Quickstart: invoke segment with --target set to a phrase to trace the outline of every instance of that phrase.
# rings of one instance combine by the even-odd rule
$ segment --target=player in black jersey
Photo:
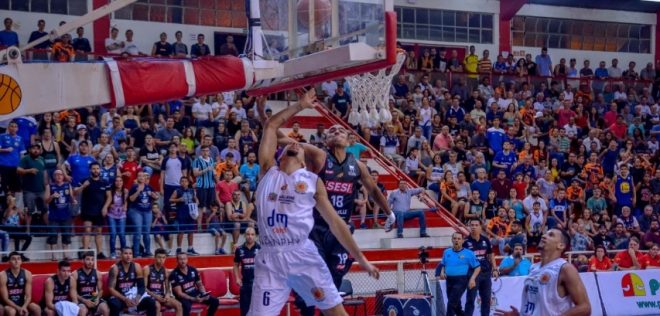
[[[183,315],[190,315],[190,311],[193,303],[200,303],[208,305],[207,315],[213,316],[219,305],[219,300],[211,295],[211,293],[207,292],[201,280],[200,275],[197,269],[187,264],[188,258],[186,253],[179,253],[177,256],[177,267],[170,273],[169,280],[171,284],[172,290],[176,297],[181,303],[183,307]]]
[[[181,303],[175,299],[172,295],[168,279],[168,273],[164,265],[167,255],[167,250],[160,248],[155,251],[155,255],[154,263],[143,268],[143,274],[145,281],[147,294],[156,300],[157,310],[160,311],[162,306],[174,309],[176,316],[182,316],[183,314]]]
[[[56,305],[66,305],[59,307],[66,309],[68,313],[78,309],[78,316],[84,316],[83,311],[77,307],[77,298],[74,292],[72,291],[70,278],[71,274],[71,266],[69,262],[65,260],[58,262],[58,269],[57,273],[49,278],[45,281],[44,294],[41,305],[46,315],[50,316],[54,316],[58,315]]]
[[[388,217],[385,224],[385,230],[390,231],[395,220],[394,214],[391,210],[384,195],[373,180],[365,164],[345,150],[348,145],[348,132],[342,125],[333,125],[328,131],[326,142],[328,151],[316,150],[309,154],[323,158],[312,158],[307,168],[318,174],[325,184],[329,199],[336,211],[352,229],[351,216],[356,207],[355,201],[361,186],[364,186],[369,196],[383,211]],[[320,253],[327,265],[333,277],[333,281],[339,290],[343,277],[350,269],[354,260],[350,257],[348,253],[331,232],[327,224],[315,209],[315,223],[309,238],[314,241]],[[303,300],[297,299],[296,304],[301,310],[301,315],[306,316],[314,314],[314,308],[305,306]]]
[[[156,316],[158,313],[155,300],[147,295],[145,295],[145,285],[140,264],[133,262],[133,252],[132,248],[124,247],[121,252],[121,260],[111,267],[108,276],[108,288],[111,296],[108,301],[111,316],[118,316],[127,308],[129,312],[144,311],[147,316]]]
[[[254,277],[254,272],[255,258],[261,247],[260,245],[256,243],[256,233],[254,228],[249,227],[244,231],[245,241],[243,245],[236,249],[235,254],[233,271],[236,282],[240,287],[240,310],[241,316],[245,316],[249,311],[252,293],[252,288]]]
[[[38,304],[31,302],[32,290],[32,272],[21,268],[22,261],[20,253],[14,251],[9,254],[9,258],[10,268],[0,272],[0,295],[4,305],[4,311],[6,315],[26,315],[41,316],[41,309]]]
[[[94,268],[96,259],[93,252],[87,252],[83,254],[83,266],[72,273],[71,278],[71,287],[72,291],[76,296],[77,301],[83,315],[98,315],[107,316],[111,313],[106,302],[101,299],[103,295],[102,289],[103,287],[103,282],[101,277],[101,273]]]

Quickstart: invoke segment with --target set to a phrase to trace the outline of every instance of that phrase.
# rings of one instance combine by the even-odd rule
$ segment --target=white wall
[[[78,17],[56,14],[32,13],[27,12],[15,11],[0,10],[0,20],[3,20],[7,17],[11,17],[14,23],[13,30],[18,33],[20,45],[24,45],[28,42],[30,34],[37,29],[37,24],[38,20],[43,19],[46,23],[45,31],[49,32],[51,30],[56,29],[61,21],[70,21]],[[91,45],[93,45],[93,39],[92,24],[84,25],[85,31],[84,36],[89,40]],[[70,33],[73,38],[77,37],[74,30]]]

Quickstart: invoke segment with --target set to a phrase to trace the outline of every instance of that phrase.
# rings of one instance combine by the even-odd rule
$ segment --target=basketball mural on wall
[[[22,98],[22,92],[21,88],[16,80],[12,77],[6,74],[0,74],[0,115],[4,115],[9,114],[15,111],[20,105]]]

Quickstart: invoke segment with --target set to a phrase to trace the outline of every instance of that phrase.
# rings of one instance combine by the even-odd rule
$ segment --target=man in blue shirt
[[[256,154],[253,152],[249,152],[247,158],[247,162],[240,166],[239,171],[243,180],[247,182],[250,191],[254,192],[256,190],[257,180],[258,175],[260,171],[260,166],[256,162]]]
[[[471,190],[475,190],[479,191],[480,200],[484,201],[488,201],[488,194],[491,189],[491,182],[487,178],[487,173],[486,169],[482,168],[478,168],[476,171],[477,178],[472,182],[470,186]]]
[[[17,175],[17,168],[19,164],[22,153],[26,151],[24,143],[21,136],[17,135],[18,127],[17,121],[11,121],[8,126],[6,133],[0,135],[0,176],[2,179],[2,190],[5,192],[16,192],[20,191],[20,185],[19,178]]]
[[[510,175],[511,169],[516,167],[517,163],[517,157],[515,153],[511,151],[511,143],[508,141],[504,141],[503,146],[503,151],[496,153],[493,160],[493,164],[494,170],[503,170],[507,175]]]
[[[404,180],[399,180],[399,190],[393,191],[388,197],[388,203],[396,216],[397,222],[397,238],[403,238],[403,225],[405,220],[415,218],[419,218],[420,232],[420,237],[430,237],[426,232],[426,224],[424,210],[410,210],[411,198],[415,195],[422,193],[425,189],[421,188],[408,189],[408,183]]]
[[[541,53],[541,54],[536,56],[535,61],[537,65],[537,75],[542,76],[551,76],[552,70],[552,62],[550,56],[546,53],[548,52],[546,47],[543,47]]]
[[[488,128],[486,135],[488,142],[489,147],[490,145],[490,155],[494,155],[501,151],[502,151],[503,142],[505,135],[504,130],[500,128],[500,117],[494,117],[492,123],[493,123],[493,127]]]
[[[532,264],[528,258],[523,257],[524,253],[524,248],[522,244],[518,243],[514,245],[513,252],[510,256],[505,257],[501,262],[499,268],[501,275],[510,276],[525,276],[529,274],[529,271]]]
[[[90,149],[88,141],[81,141],[79,144],[79,154],[70,155],[68,159],[64,162],[65,179],[71,182],[72,186],[79,187],[84,180],[90,177],[90,167],[92,163],[97,161],[89,154]]]
[[[18,35],[16,32],[11,29],[13,24],[13,20],[10,18],[5,18],[4,22],[5,28],[5,30],[0,31],[0,46],[6,46],[4,47],[15,46],[19,46],[19,42]]]
[[[447,316],[464,315],[461,304],[461,297],[467,288],[472,289],[476,287],[476,279],[481,270],[480,264],[473,252],[463,248],[463,237],[461,233],[455,232],[452,236],[452,248],[444,250],[442,261],[443,265],[441,269],[440,276],[440,280],[446,280],[447,303]],[[470,270],[473,272],[469,275]]]

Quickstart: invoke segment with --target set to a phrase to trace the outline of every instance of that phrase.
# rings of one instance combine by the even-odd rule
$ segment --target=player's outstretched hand
[[[300,100],[299,102],[303,109],[310,108],[314,108],[314,106],[318,104],[318,102],[316,96],[316,92],[314,88],[310,89],[300,96]]]
[[[361,268],[365,271],[368,272],[369,276],[377,280],[378,280],[380,275],[379,270],[378,268],[373,265],[368,261],[365,259],[364,261],[360,263]]]
[[[499,309],[496,310],[494,314],[494,315],[499,316],[517,316],[521,314],[519,312],[514,306],[510,306],[512,310],[510,311],[506,311]]]

